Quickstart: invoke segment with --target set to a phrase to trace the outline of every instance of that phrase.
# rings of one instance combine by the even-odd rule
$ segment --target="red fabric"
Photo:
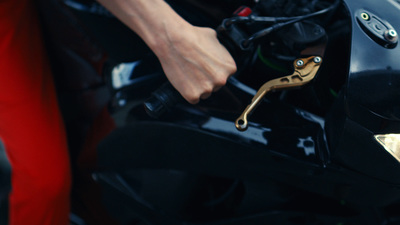
[[[33,1],[29,0],[0,0],[0,137],[5,145],[6,151],[12,167],[12,190],[10,196],[10,215],[9,219],[10,225],[68,225],[70,176],[70,168],[64,129],[58,107],[51,75],[47,61],[45,57]]]

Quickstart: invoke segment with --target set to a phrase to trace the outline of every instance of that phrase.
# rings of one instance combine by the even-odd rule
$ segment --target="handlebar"
[[[171,111],[176,104],[184,102],[185,100],[175,88],[168,82],[166,82],[160,87],[152,93],[150,97],[144,102],[144,107],[147,114],[151,117],[156,119],[160,117],[167,112]]]
[[[242,67],[243,63],[244,65],[246,60],[245,54],[252,51],[253,47],[252,43],[245,47],[244,48],[242,44],[245,39],[246,41],[249,36],[234,24],[230,24],[228,19],[225,19],[221,25],[217,29],[218,38],[221,44],[227,49],[234,59],[236,63],[237,67]],[[153,92],[149,98],[144,102],[144,106],[145,110],[149,116],[157,119],[165,113],[172,110],[175,105],[186,101],[174,87],[168,82],[165,82],[160,88]]]
[[[239,26],[237,25],[244,22],[250,22],[259,19],[272,19],[268,17],[244,17],[238,14],[237,13],[236,17],[225,19],[220,26],[216,29],[220,43],[225,46],[234,59],[238,68],[243,69],[249,60],[249,53],[253,52],[255,47],[255,42],[268,35],[271,33],[293,24],[309,18],[318,16],[331,11],[336,8],[338,1],[337,0],[331,6],[323,10],[298,17],[280,18],[283,21],[278,20],[270,26],[250,35]],[[152,93],[151,97],[145,101],[144,106],[146,111],[151,117],[158,118],[163,114],[173,108],[175,104],[185,101],[183,97],[173,88],[171,84],[165,84],[160,88]],[[270,23],[270,20],[261,21],[261,22]],[[320,33],[319,36],[323,36],[324,33]]]

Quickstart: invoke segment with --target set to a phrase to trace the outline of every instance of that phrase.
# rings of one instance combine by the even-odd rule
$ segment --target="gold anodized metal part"
[[[302,86],[306,84],[312,80],[315,76],[322,62],[322,58],[319,56],[311,56],[307,58],[299,58],[294,61],[294,70],[293,74],[279,78],[274,79],[267,82],[263,85],[261,87],[253,98],[250,104],[246,108],[240,116],[235,122],[236,128],[240,131],[245,131],[248,127],[248,123],[247,118],[251,112],[253,112],[256,107],[262,100],[264,96],[268,93],[272,91],[281,90]]]

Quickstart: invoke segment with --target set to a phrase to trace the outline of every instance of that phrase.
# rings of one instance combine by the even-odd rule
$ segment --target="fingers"
[[[208,73],[202,73],[196,75],[195,77],[201,77],[204,79],[196,80],[196,82],[191,83],[186,80],[182,85],[186,87],[184,90],[180,91],[182,95],[189,103],[193,104],[197,104],[200,100],[204,100],[210,97],[212,93],[216,92],[224,86],[226,85],[226,83],[230,76],[236,72],[236,66],[237,65],[233,64],[225,67],[218,72]]]
[[[223,77],[225,77],[224,79],[214,83],[210,85],[206,88],[200,89],[199,93],[198,95],[194,95],[192,99],[192,102],[198,103],[200,99],[203,100],[207,99],[208,98],[215,92],[216,92],[226,85],[227,80],[230,76],[230,74]]]
[[[220,85],[222,86],[218,86],[214,87],[212,91],[208,91],[203,93],[200,95],[200,99],[204,100],[208,98],[212,95],[212,93],[216,92],[221,89],[224,85]]]
[[[208,98],[212,95],[212,93],[217,91],[223,86],[215,86],[210,83],[207,85],[202,85],[204,86],[193,84],[195,85],[190,88],[186,88],[185,90],[180,91],[181,95],[190,103],[193,104],[197,104],[200,100],[204,100]]]
[[[202,86],[194,84],[192,87],[193,88],[189,88],[185,91],[181,92],[182,96],[191,104],[197,104],[202,98],[202,100],[206,99],[211,96],[211,95],[213,91],[213,86],[209,84],[207,85],[202,85]]]
[[[180,38],[174,38],[166,52],[158,55],[166,75],[171,83],[189,103],[194,104],[198,103],[200,99],[205,99],[211,96],[212,93],[218,90],[226,84],[227,80],[232,74],[236,72],[236,64],[232,57],[224,46],[219,43],[214,30],[207,28],[190,27],[187,32],[179,32]]]

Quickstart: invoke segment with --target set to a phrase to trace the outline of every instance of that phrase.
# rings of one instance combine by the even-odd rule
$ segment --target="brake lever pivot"
[[[299,58],[294,61],[294,70],[293,74],[286,76],[274,79],[267,82],[263,85],[261,87],[253,98],[251,102],[236,121],[235,124],[236,128],[240,131],[245,131],[248,127],[248,123],[247,118],[255,109],[262,100],[264,96],[268,93],[272,91],[283,90],[302,86],[306,84],[312,80],[315,76],[322,62],[322,57],[318,56],[311,56],[307,58]]]

